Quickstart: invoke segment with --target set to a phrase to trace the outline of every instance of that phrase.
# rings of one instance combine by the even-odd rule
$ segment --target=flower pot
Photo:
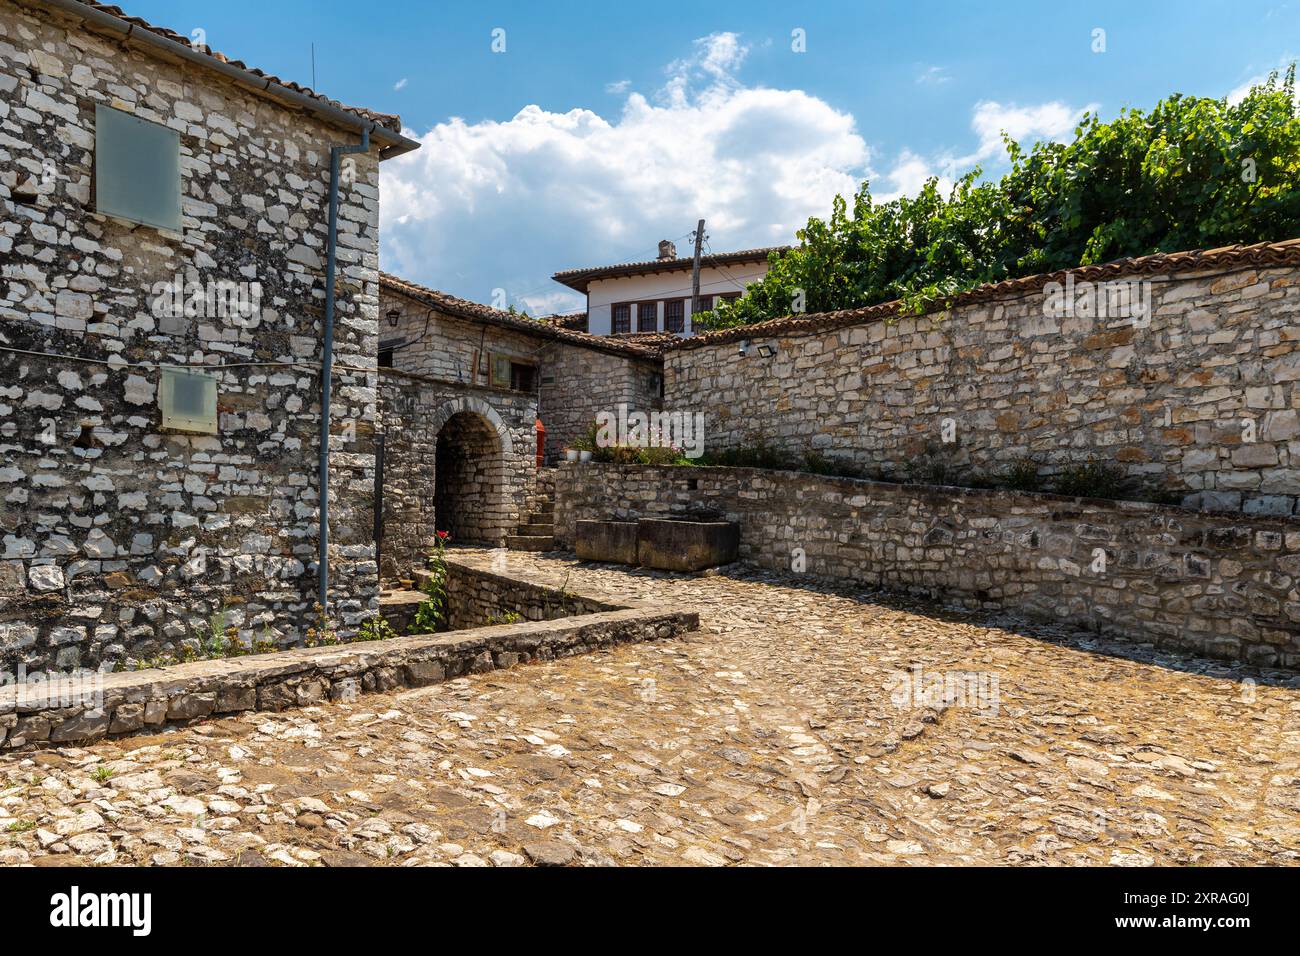
[[[576,462],[579,457],[579,453],[577,449],[565,449],[565,460],[568,462]]]
[[[592,452],[587,450],[580,451],[580,462],[585,463],[592,461]]]

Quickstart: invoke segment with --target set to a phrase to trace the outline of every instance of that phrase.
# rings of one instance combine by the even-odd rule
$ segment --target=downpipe
[[[333,357],[337,255],[337,229],[341,156],[345,154],[369,152],[371,126],[362,130],[360,144],[331,147],[331,152],[323,354],[321,370],[321,403],[318,480],[319,495],[318,512],[319,523],[318,576],[318,601],[323,613],[328,607],[329,569],[328,549],[329,543],[329,497],[328,468],[329,464]]]

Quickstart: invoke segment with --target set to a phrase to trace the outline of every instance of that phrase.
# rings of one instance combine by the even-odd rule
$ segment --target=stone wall
[[[530,394],[476,387],[384,368],[379,389],[384,440],[383,535],[380,547],[381,574],[386,580],[402,577],[421,566],[438,530],[450,530],[456,543],[476,542],[500,545],[519,523],[537,482],[534,433],[536,402]],[[440,455],[444,471],[457,478],[455,488],[438,489]],[[374,487],[366,489],[366,500],[373,515]]]
[[[179,650],[205,633],[208,618],[222,609],[245,641],[269,636],[288,644],[298,639],[316,598],[317,459],[329,148],[358,136],[258,98],[210,72],[155,59],[74,27],[49,12],[0,1],[0,504],[0,668],[93,666]],[[377,325],[378,156],[356,155],[340,208],[332,492],[332,592],[345,629],[374,606],[377,591],[370,516],[357,502],[373,486],[374,373]],[[107,104],[178,131],[181,147],[183,228],[176,234],[96,214],[92,190],[96,104]],[[198,365],[219,379],[217,435],[194,435],[164,431],[157,398],[161,364]],[[261,306],[247,316],[201,309],[174,315],[157,305],[158,283],[257,282]]]
[[[0,686],[0,748],[14,749],[49,743],[82,742],[220,715],[254,710],[276,711],[334,700],[351,700],[365,693],[428,685],[469,673],[479,673],[524,662],[552,660],[626,643],[669,638],[698,628],[698,614],[687,611],[609,605],[611,610],[556,620],[528,621],[452,633],[407,636],[380,641],[297,649],[229,660],[200,661],[167,668],[99,675],[99,686],[75,685],[83,700],[66,699],[40,699],[30,689]],[[525,602],[535,599],[536,586],[521,582],[511,589],[502,579],[491,588]],[[458,583],[472,581],[480,576],[471,565],[454,563]],[[574,597],[576,602],[605,607],[599,600]]]
[[[1152,504],[826,478],[799,473],[732,468],[666,467],[566,464],[556,469],[556,536],[572,544],[576,520],[711,515],[740,523],[740,558],[767,568],[844,578],[971,608],[1003,609],[1077,625],[1100,632],[1263,665],[1300,666],[1300,519],[1200,512]]]
[[[504,623],[505,616],[513,614],[526,621],[544,621],[616,610],[620,607],[610,602],[496,573],[455,560],[454,554],[448,562],[448,583],[447,606],[449,628],[455,630]]]
[[[621,402],[633,410],[659,409],[662,384],[662,364],[649,353],[640,354],[615,343],[597,339],[584,343],[582,334],[569,332],[566,339],[556,338],[553,329],[538,321],[536,331],[527,328],[524,317],[504,315],[498,322],[471,318],[432,306],[430,298],[418,298],[385,284],[381,289],[381,313],[384,318],[382,339],[384,346],[393,346],[393,368],[449,381],[487,388],[489,381],[488,354],[496,351],[525,362],[536,363],[537,371],[531,393],[537,402],[537,412],[546,430],[546,462],[553,463],[562,457],[562,449],[582,436],[600,411],[615,411]],[[492,314],[488,307],[466,302],[464,307]]]
[[[877,319],[799,333],[797,322],[786,322],[780,334],[738,332],[682,342],[665,353],[665,408],[705,412],[707,452],[763,441],[799,457],[815,451],[874,477],[905,477],[909,467],[935,465],[962,481],[1003,477],[1015,460],[1032,456],[1047,476],[1091,458],[1119,466],[1145,493],[1169,492],[1189,506],[1277,514],[1294,513],[1300,485],[1300,267],[1270,267],[1245,266],[1146,276],[1153,308],[1149,324],[1129,318],[1046,317],[1042,287],[986,297],[943,313],[894,321]],[[750,335],[749,347],[740,355],[740,337]]]

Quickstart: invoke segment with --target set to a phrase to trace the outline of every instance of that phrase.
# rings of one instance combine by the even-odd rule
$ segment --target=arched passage
[[[435,441],[435,530],[450,532],[452,541],[458,543],[499,544],[508,530],[508,517],[505,498],[506,472],[503,443],[499,434],[487,416],[477,410],[458,410],[446,418],[437,433]]]

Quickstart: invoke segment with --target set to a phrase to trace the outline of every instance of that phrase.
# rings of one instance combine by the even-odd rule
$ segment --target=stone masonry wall
[[[824,478],[800,473],[750,469],[563,464],[556,469],[556,535],[571,545],[577,519],[627,519],[708,513],[740,523],[740,558],[764,567],[849,579],[974,608],[1002,609],[1075,624],[1099,632],[1257,664],[1300,667],[1300,519],[1199,512],[1141,502],[1113,502],[1057,496]]]
[[[619,606],[599,599],[494,573],[457,561],[453,554],[448,563],[448,589],[447,600],[448,622],[452,630],[504,623],[505,614],[512,613],[526,621],[543,621],[616,610]]]
[[[1043,295],[1038,292],[960,307],[922,318],[871,322],[806,335],[754,336],[744,356],[735,341],[684,345],[665,354],[665,407],[706,414],[706,452],[763,440],[797,456],[814,450],[877,477],[904,477],[909,466],[930,455],[962,480],[1001,477],[1018,458],[1034,457],[1047,476],[1091,458],[1120,466],[1138,485],[1179,494],[1187,506],[1287,515],[1296,510],[1300,486],[1300,270],[1283,267],[1151,276],[1152,318],[1146,328],[1128,318],[1045,317]],[[952,419],[952,442],[945,442],[944,419]]]
[[[358,137],[258,98],[205,70],[155,59],[73,27],[51,12],[0,0],[0,485],[0,669],[93,666],[175,652],[205,636],[209,617],[222,610],[245,642],[269,636],[287,645],[299,639],[316,598],[317,458],[329,147]],[[332,454],[332,593],[345,631],[376,604],[377,589],[370,516],[357,496],[373,487],[374,378],[377,331],[378,157],[358,154],[342,196],[339,229],[339,272]],[[94,211],[95,106],[101,102],[177,130],[181,141],[183,227],[177,234],[108,218]],[[158,396],[161,363],[199,366],[219,379],[217,435],[190,435],[162,430]],[[180,277],[187,283],[240,282],[260,284],[260,308],[251,314],[169,314],[156,306],[157,285]]]
[[[404,343],[393,352],[394,368],[486,389],[489,378],[487,352],[501,352],[538,365],[533,395],[538,401],[538,414],[546,429],[546,462],[553,463],[562,457],[563,448],[581,438],[601,410],[616,411],[618,403],[626,403],[632,411],[659,409],[663,367],[659,361],[601,349],[558,341],[543,335],[452,315],[385,287],[381,292],[382,341]],[[395,312],[397,325],[389,324],[388,315]]]
[[[467,461],[468,475],[481,485],[474,496],[473,513],[459,516],[473,522],[484,543],[501,544],[520,522],[536,483],[534,428],[537,407],[533,396],[508,390],[480,388],[385,368],[381,373],[380,398],[385,445],[383,496],[383,536],[380,547],[381,574],[387,580],[406,577],[417,567],[422,567],[437,530],[450,530],[450,523],[438,521],[438,441],[455,416],[470,417],[496,445],[490,453]],[[366,489],[366,502],[373,515],[374,487]]]
[[[97,675],[98,684],[40,688],[51,697],[43,700],[28,689],[0,685],[0,748],[9,749],[74,742],[158,729],[218,715],[250,711],[277,711],[329,701],[351,701],[361,694],[428,685],[469,673],[481,673],[526,662],[552,660],[627,643],[670,638],[698,628],[697,612],[608,605],[609,610],[553,620],[521,622],[432,635],[414,635],[379,641],[295,649],[240,658],[199,661],[166,668]],[[483,579],[483,573],[461,562],[452,562],[459,583]],[[523,600],[536,586],[517,581],[517,589],[501,582],[492,587]],[[599,600],[573,596],[575,602],[603,606]]]

